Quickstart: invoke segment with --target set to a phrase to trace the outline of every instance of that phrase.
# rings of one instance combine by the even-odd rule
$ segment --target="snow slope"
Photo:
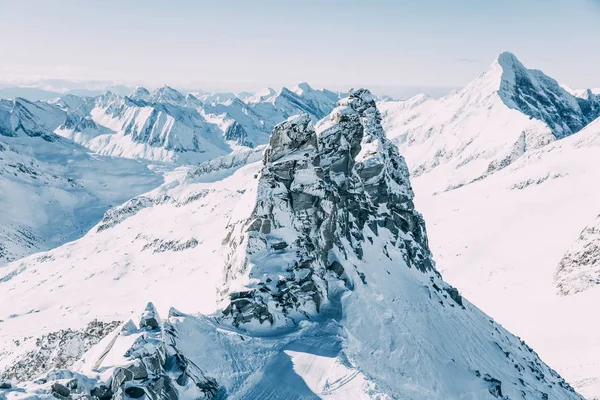
[[[461,290],[470,299],[511,331],[521,336],[583,394],[589,398],[600,397],[600,341],[597,332],[600,327],[596,318],[592,316],[593,304],[600,302],[600,292],[595,261],[599,244],[594,225],[600,210],[600,191],[594,183],[600,179],[598,160],[600,156],[600,120],[596,120],[576,134],[538,149],[529,151],[504,169],[482,180],[452,191],[429,195],[434,174],[425,174],[413,180],[418,208],[422,211],[427,222],[432,250],[446,279]]]
[[[414,208],[406,163],[383,132],[373,96],[366,90],[356,90],[314,128],[308,115],[293,117],[276,127],[261,161],[241,166],[233,159],[193,169],[183,166],[169,174],[162,186],[107,212],[103,220],[83,238],[48,252],[25,258],[4,268],[0,284],[0,326],[3,332],[0,370],[41,352],[33,338],[68,327],[79,332],[75,338],[90,337],[83,333],[89,320],[122,321],[122,325],[90,348],[69,370],[58,370],[5,391],[8,398],[50,398],[54,394],[108,393],[133,397],[264,399],[330,398],[485,399],[489,398],[574,399],[581,398],[521,340],[515,337],[467,301],[440,277],[432,261],[423,219]]]
[[[511,53],[503,53],[493,63],[490,68],[463,89],[438,100],[427,98],[421,95],[409,100],[398,102],[384,102],[380,104],[388,136],[396,142],[405,156],[414,176],[427,173],[439,177],[427,190],[434,192],[454,189],[478,179],[482,179],[512,163],[526,151],[544,146],[553,141],[570,135],[580,130],[600,114],[600,108],[597,99],[576,98],[561,87],[557,82],[540,71],[527,69]]]

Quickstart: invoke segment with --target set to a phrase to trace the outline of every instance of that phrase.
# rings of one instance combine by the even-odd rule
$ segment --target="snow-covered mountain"
[[[130,96],[120,96],[110,93],[92,98],[78,98],[72,95],[59,99],[53,103],[62,108],[67,115],[65,121],[55,132],[60,135],[73,140],[99,154],[181,164],[195,164],[228,154],[240,147],[250,147],[266,143],[272,129],[278,122],[298,113],[308,113],[316,121],[332,110],[340,95],[326,90],[315,90],[306,84],[301,84],[292,91],[285,88],[260,101],[244,101],[234,95],[219,94],[197,97],[192,94],[185,95],[166,85],[152,92],[144,88],[136,88]]]
[[[575,97],[564,89],[553,79],[545,75],[541,71],[526,69],[512,53],[502,53],[484,73],[461,90],[440,99],[431,99],[421,95],[402,102],[384,102],[380,105],[384,118],[384,126],[389,135],[400,147],[415,177],[430,172],[430,191],[450,190],[483,178],[511,164],[526,151],[544,146],[554,141],[576,133],[600,115],[600,104],[596,96],[590,93],[589,98]]]
[[[38,251],[50,249],[82,236],[101,219],[107,209],[161,184],[162,178],[148,169],[146,165],[137,161],[96,156],[77,144],[67,141],[52,132],[66,116],[60,109],[42,102],[30,102],[20,98],[15,100],[0,100],[0,210],[0,265]]]
[[[600,302],[597,268],[597,216],[600,212],[600,192],[594,182],[600,178],[597,160],[600,156],[600,119],[591,120],[598,111],[596,98],[590,90],[574,96],[558,88],[554,81],[537,71],[523,69],[512,55],[502,54],[484,74],[459,92],[438,101],[421,96],[400,103],[381,103],[384,117],[383,124],[402,150],[412,171],[417,205],[427,221],[432,251],[445,278],[511,331],[523,337],[581,393],[591,398],[600,397],[600,342],[596,333],[599,327],[596,319],[590,317],[590,305]]]
[[[476,308],[441,278],[431,257],[424,220],[415,209],[407,167],[396,146],[386,138],[373,96],[367,90],[356,90],[314,128],[309,115],[295,116],[276,126],[261,161],[243,165],[253,160],[257,151],[247,150],[245,157],[216,160],[197,168],[180,168],[169,173],[162,186],[107,212],[103,220],[83,238],[42,254],[30,256],[3,268],[0,280],[0,323],[3,330],[0,369],[4,378],[17,378],[26,382],[5,384],[9,398],[38,398],[94,396],[101,398],[164,398],[297,399],[301,398],[358,399],[484,399],[488,398],[577,399],[582,398],[526,344]],[[46,373],[54,365],[62,369]]]

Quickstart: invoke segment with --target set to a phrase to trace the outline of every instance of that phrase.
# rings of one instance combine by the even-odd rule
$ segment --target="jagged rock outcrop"
[[[577,239],[564,255],[559,264],[555,274],[555,283],[561,295],[569,295],[585,291],[594,287],[600,284],[600,215],[588,226],[583,230]]]
[[[19,315],[5,324],[15,331],[31,320],[44,321],[55,310],[71,307],[70,321],[79,316],[100,313],[130,317],[132,302],[140,306],[141,296],[155,297],[157,306],[148,303],[138,324],[130,321],[89,350],[70,371],[60,370],[8,389],[14,398],[65,396],[77,397],[174,399],[211,398],[238,400],[255,399],[346,398],[479,399],[506,398],[580,400],[580,396],[524,343],[471,304],[441,278],[432,261],[422,217],[415,210],[407,169],[395,146],[386,139],[372,94],[365,90],[355,90],[326,118],[314,127],[306,114],[291,118],[277,126],[262,160],[244,166],[257,152],[225,158],[179,174],[159,189],[110,212],[96,230],[79,240],[45,254],[47,264],[32,258],[26,264],[9,266],[9,285],[0,281],[0,293],[21,306],[19,311],[41,310],[31,316]],[[70,276],[61,293],[47,275]],[[197,245],[185,251],[175,251],[186,238],[197,238]],[[188,315],[172,309],[164,320],[157,313],[172,306],[190,311]],[[95,287],[110,287],[110,298],[96,296]],[[154,241],[169,254],[149,250]],[[32,290],[46,294],[42,300],[31,299]]]
[[[246,222],[233,227],[228,242],[230,254],[225,280],[227,285],[244,273],[257,281],[242,291],[224,290],[230,302],[223,314],[237,326],[256,320],[260,323],[291,324],[318,313],[322,305],[330,302],[328,280],[342,280],[350,288],[354,284],[345,278],[345,269],[355,267],[347,262],[349,251],[362,258],[362,243],[375,237],[385,242],[383,247],[392,246],[404,251],[406,264],[422,271],[430,271],[434,268],[427,242],[423,218],[414,209],[406,164],[395,146],[385,136],[373,96],[366,90],[352,91],[320,126],[317,134],[308,115],[295,116],[276,126],[263,159],[264,166],[259,179],[256,206],[252,215]]]
[[[15,359],[10,367],[0,372],[0,379],[23,381],[33,379],[53,368],[61,369],[71,367],[88,350],[98,343],[115,329],[120,324],[119,320],[108,323],[95,320],[88,324],[86,328],[79,330],[66,329],[44,335],[36,339],[28,338],[22,343],[14,343],[18,347],[29,347],[27,341],[35,341],[33,348]]]
[[[220,389],[218,383],[209,377],[177,348],[176,339],[179,334],[176,327],[169,320],[180,315],[177,311],[171,310],[169,317],[166,321],[162,321],[152,303],[148,303],[137,327],[131,320],[121,326],[120,330],[98,345],[97,351],[86,355],[90,366],[87,374],[74,370],[61,369],[66,366],[57,365],[55,370],[36,376],[36,380],[24,386],[36,393],[36,398],[85,399],[112,400],[131,398],[144,398],[154,400],[175,400],[183,398],[215,399]],[[14,387],[9,381],[2,381],[1,389],[24,391],[23,387]],[[111,364],[111,360],[121,360],[119,364]],[[44,363],[36,362],[37,366],[42,367]]]

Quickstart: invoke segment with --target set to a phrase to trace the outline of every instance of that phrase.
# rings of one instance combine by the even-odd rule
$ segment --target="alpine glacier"
[[[536,399],[582,399],[555,371],[544,364],[532,349],[479,310],[442,279],[431,256],[424,220],[414,207],[408,169],[396,146],[386,138],[374,97],[365,89],[353,90],[329,115],[314,125],[311,115],[292,116],[275,127],[261,161],[252,162],[257,152],[249,150],[195,167],[183,166],[166,172],[163,185],[108,211],[103,219],[84,237],[44,253],[33,255],[3,267],[0,280],[2,344],[1,369],[4,379],[2,395],[8,398],[115,398],[346,399],[455,399],[517,398]]]

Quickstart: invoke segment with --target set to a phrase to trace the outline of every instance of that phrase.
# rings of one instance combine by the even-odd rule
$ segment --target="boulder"
[[[149,302],[146,307],[141,317],[139,325],[141,329],[146,328],[151,330],[158,329],[160,325],[160,318],[152,302]]]
[[[57,382],[55,382],[51,387],[51,391],[53,396],[60,399],[66,399],[70,398],[71,394],[71,391],[65,386]]]
[[[146,393],[146,392],[142,387],[134,386],[128,386],[124,391],[127,396],[131,398],[139,398],[143,397]]]

